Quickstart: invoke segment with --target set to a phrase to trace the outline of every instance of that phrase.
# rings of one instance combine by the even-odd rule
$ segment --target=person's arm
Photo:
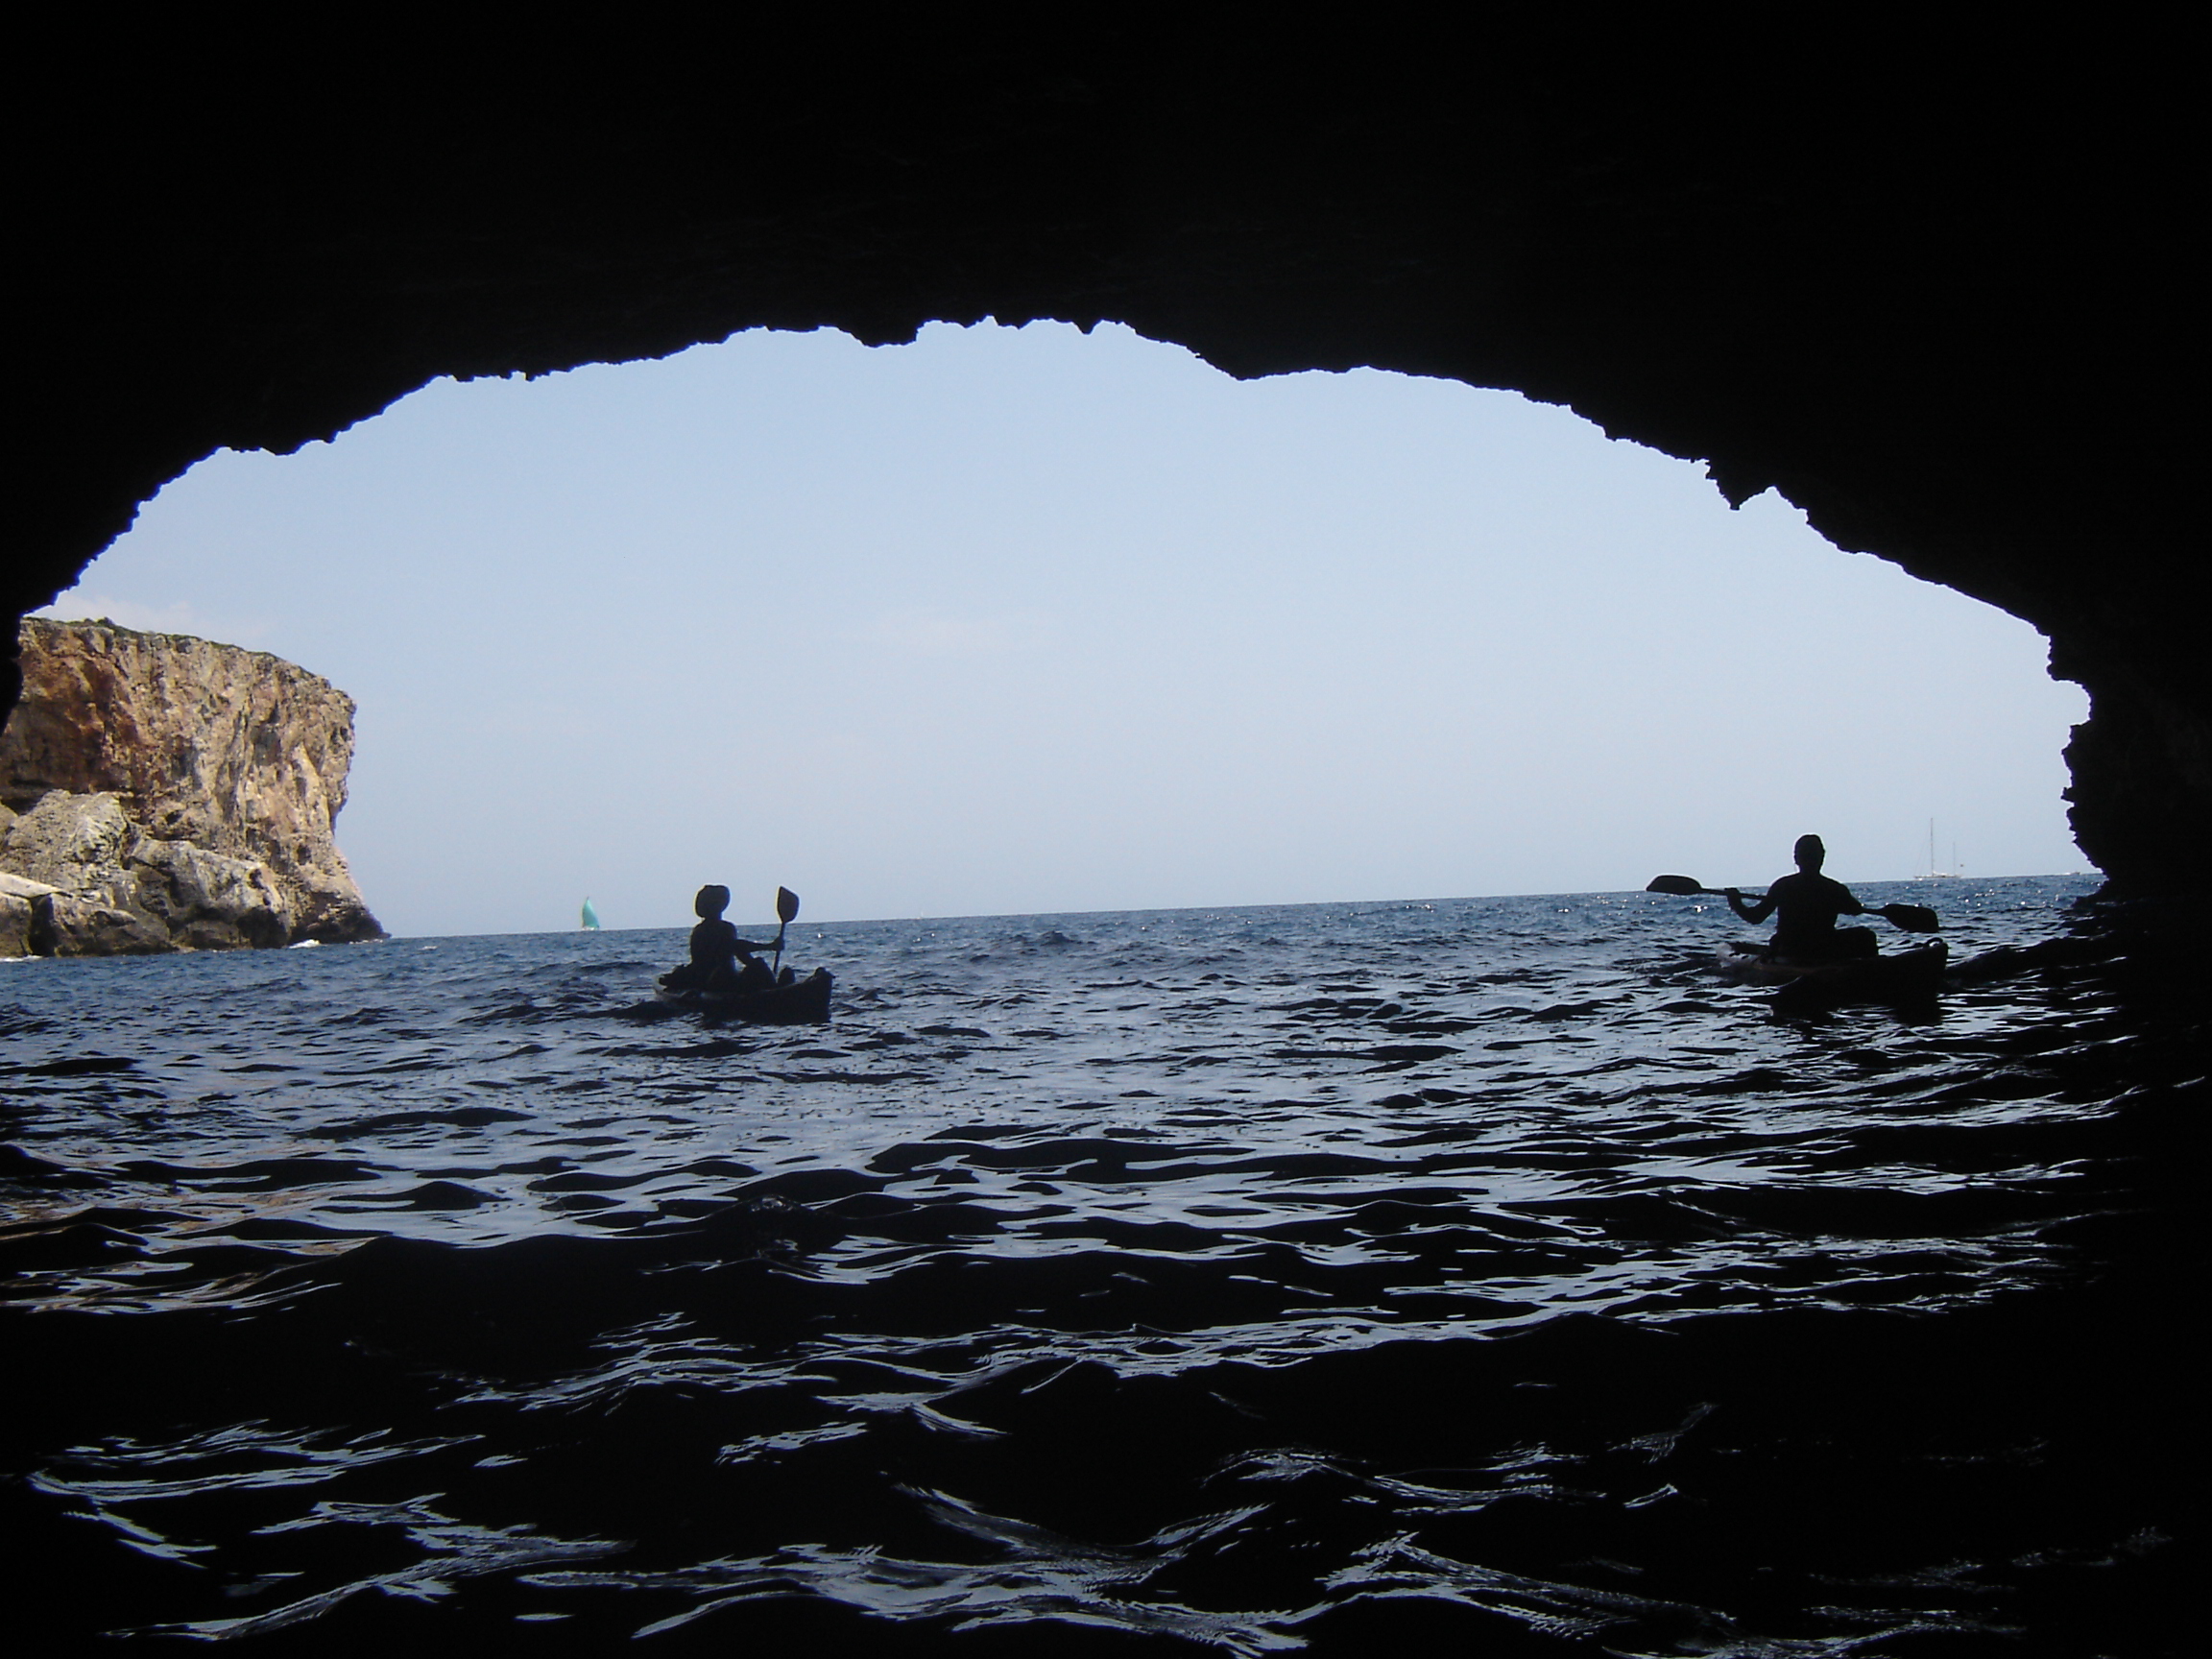
[[[1775,902],[1771,893],[1753,902],[1747,903],[1740,890],[1730,886],[1722,891],[1735,914],[1747,923],[1756,924],[1763,922],[1772,913]]]

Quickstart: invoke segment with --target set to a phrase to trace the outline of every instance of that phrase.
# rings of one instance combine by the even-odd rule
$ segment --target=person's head
[[[713,919],[721,916],[729,904],[731,896],[728,887],[717,884],[710,884],[702,887],[697,894],[694,906],[695,914],[703,919]]]
[[[1799,871],[1809,874],[1817,874],[1825,861],[1825,846],[1817,834],[1807,834],[1798,838],[1794,846],[1794,858]]]

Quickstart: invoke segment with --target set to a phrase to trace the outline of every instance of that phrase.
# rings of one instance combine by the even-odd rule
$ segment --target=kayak
[[[824,1023],[829,1020],[833,978],[827,970],[818,969],[806,978],[766,989],[745,992],[672,989],[663,984],[657,990],[657,999],[666,1006],[710,1014],[719,1018],[767,1023]]]
[[[1738,980],[1780,986],[1774,1005],[1786,1012],[1858,1002],[1898,1005],[1931,1002],[1938,991],[1948,959],[1948,946],[1940,940],[1895,954],[1810,963],[1767,957],[1759,947],[1736,944],[1721,948],[1712,965],[1716,971]]]

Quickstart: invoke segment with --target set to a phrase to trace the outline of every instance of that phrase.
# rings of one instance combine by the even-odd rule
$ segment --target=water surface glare
[[[12,1376],[30,1384],[7,1427],[6,1493],[18,1627],[328,1651],[337,1641],[567,1652],[642,1634],[653,1652],[796,1637],[882,1652],[1212,1647],[1241,1654],[1445,1641],[1501,1654],[2155,1653],[2176,1597],[2177,1383],[2152,1264],[2165,1258],[2156,1138],[2201,1087],[2201,1050],[2135,1008],[2112,965],[2052,964],[1955,989],[1929,1018],[1868,1009],[1794,1022],[1698,966],[1741,928],[1717,904],[1636,894],[799,926],[793,958],[840,976],[832,1024],[779,1030],[641,1017],[653,974],[682,954],[681,930],[405,941],[310,951],[0,965],[0,1252]],[[1863,897],[1939,905],[1955,957],[2059,936],[2084,879],[1871,885]]]

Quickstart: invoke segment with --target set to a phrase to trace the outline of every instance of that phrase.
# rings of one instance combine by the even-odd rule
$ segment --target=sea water
[[[2166,1147],[2203,1049],[2112,962],[2066,956],[1951,991],[1936,1010],[1780,1019],[1762,992],[1706,973],[1716,946],[1745,932],[1718,903],[1628,894],[800,926],[789,959],[838,976],[830,1024],[779,1029],[654,1016],[652,978],[684,954],[682,929],[389,941],[368,947],[0,966],[0,1110],[10,1626],[65,1644],[106,1633],[243,1640],[254,1652],[411,1644],[507,1651],[705,1651],[799,1638],[848,1651],[1221,1649],[1783,1654],[2158,1652],[2176,1596],[2180,1422]],[[1863,898],[1937,904],[1955,958],[2063,937],[2085,879],[1872,885]]]

